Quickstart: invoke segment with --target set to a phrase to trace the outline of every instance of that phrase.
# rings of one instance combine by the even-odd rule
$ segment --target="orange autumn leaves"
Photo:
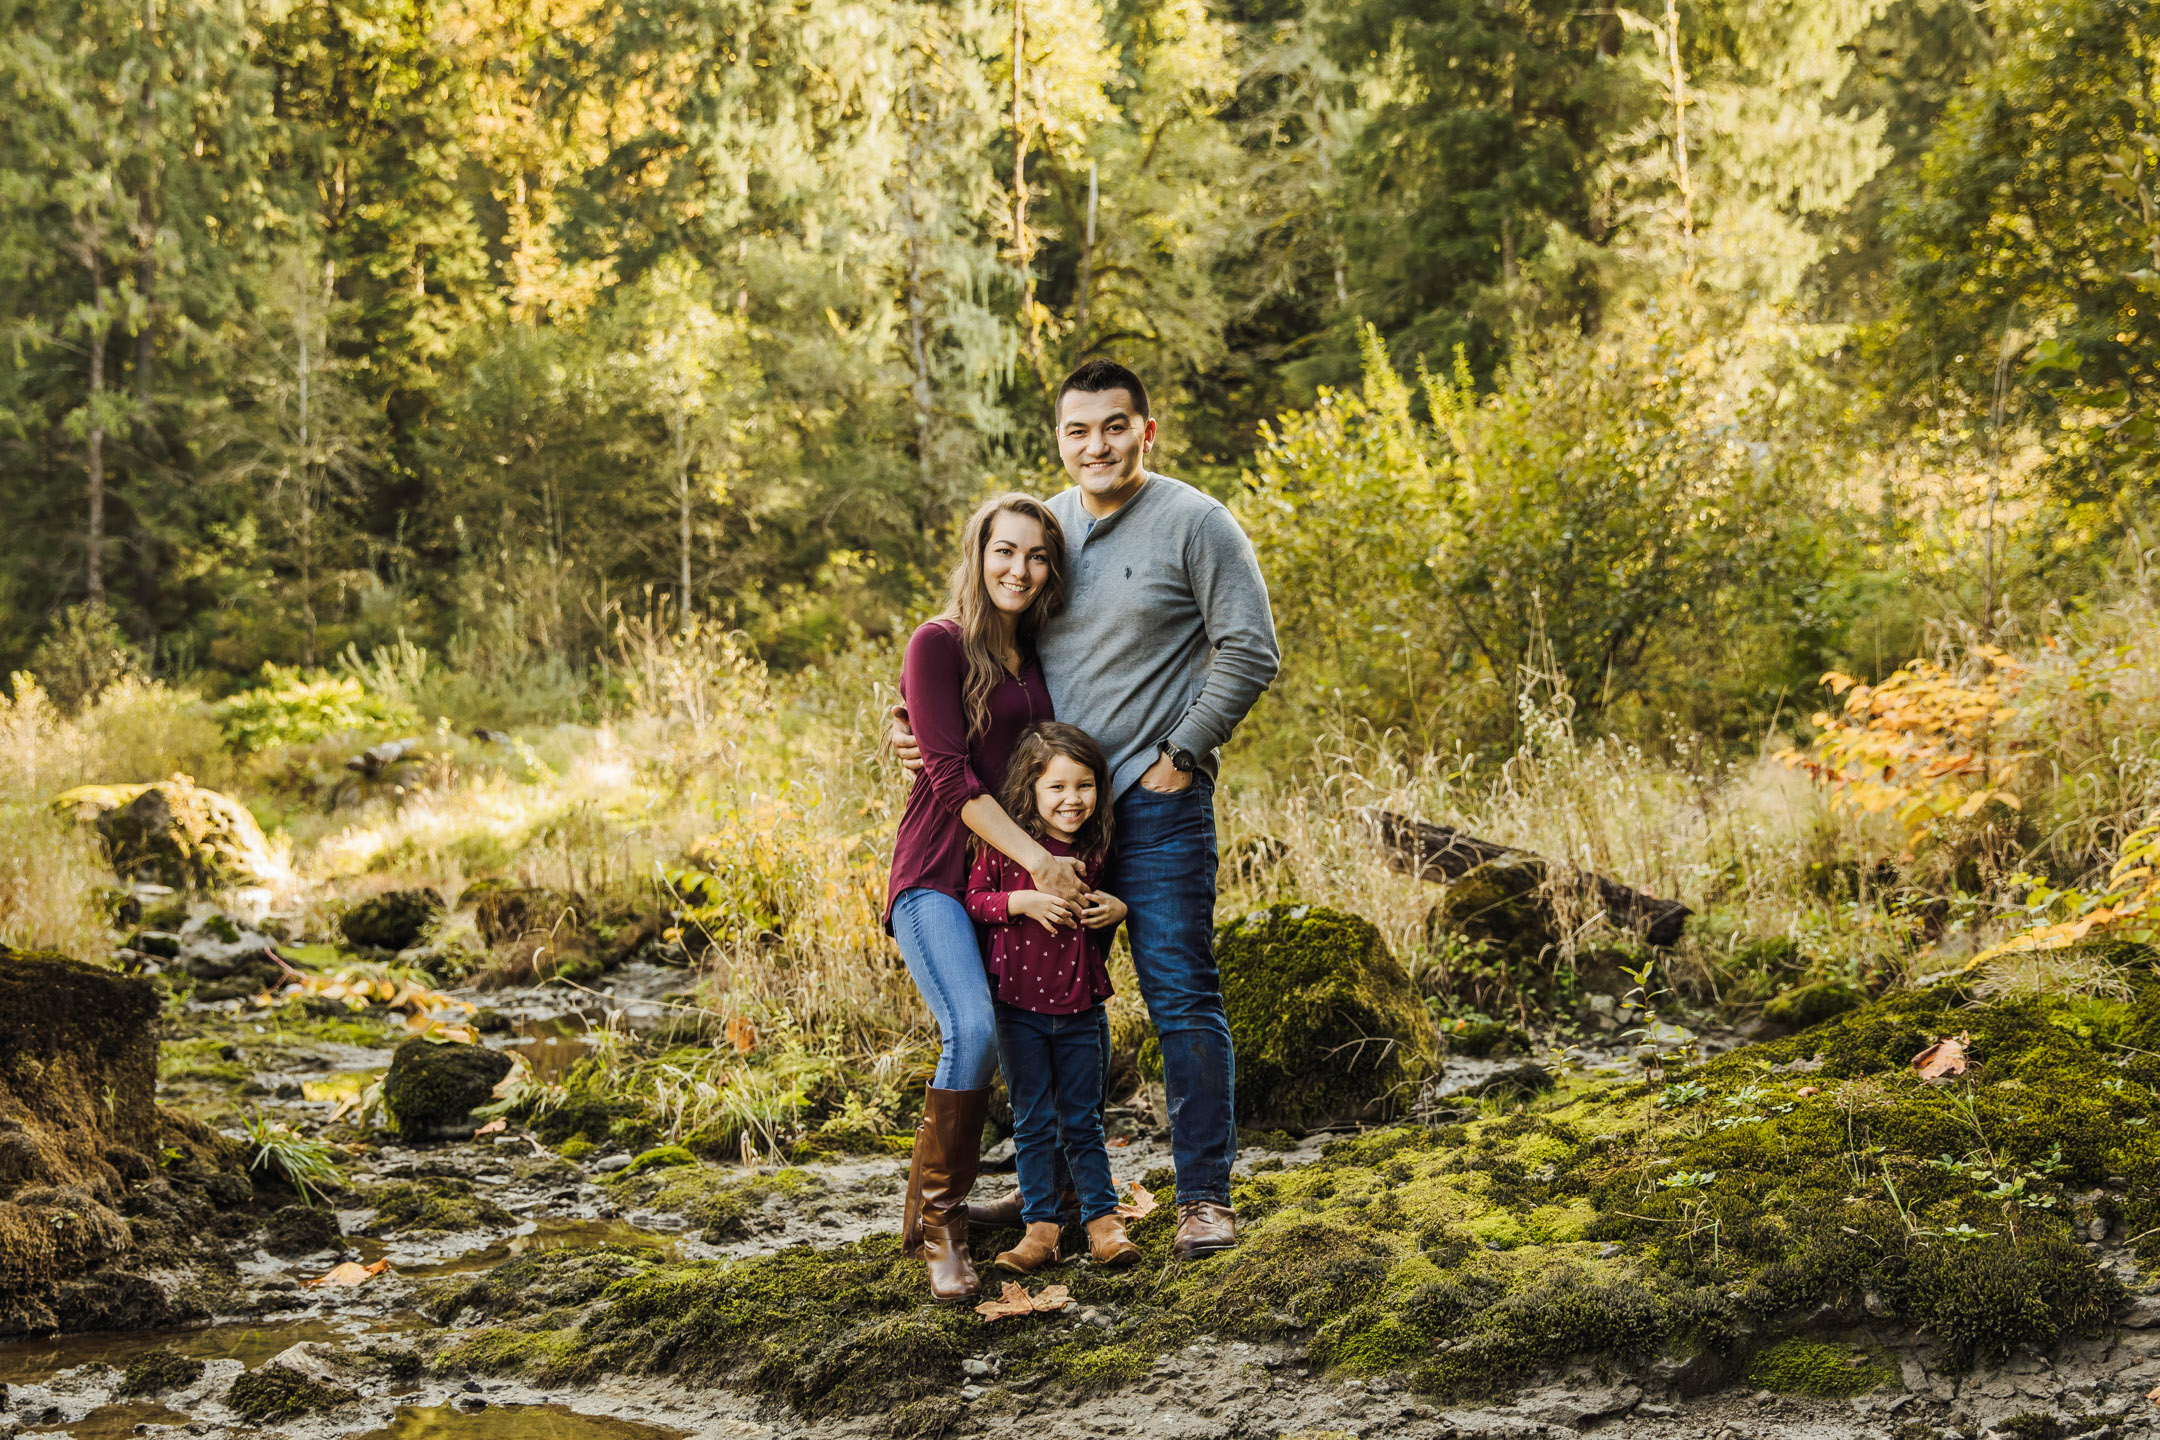
[[[1916,659],[1872,687],[1838,671],[1825,674],[1822,682],[1843,699],[1841,713],[1821,712],[1811,718],[1821,732],[1809,751],[1789,750],[1781,757],[1788,766],[1804,771],[1830,790],[1833,803],[1871,813],[1890,812],[1905,828],[1908,846],[1916,849],[1932,837],[1944,820],[1977,816],[1992,802],[2017,810],[2022,803],[2009,786],[2030,753],[2014,725],[2022,713],[2015,702],[2027,672],[2011,655],[1992,647],[1979,647],[1965,673]]]
[[[1000,1296],[982,1302],[974,1308],[987,1322],[1038,1313],[1061,1311],[1074,1303],[1067,1286],[1060,1284],[1047,1285],[1040,1293],[1031,1296],[1021,1283],[1005,1281]]]
[[[301,1283],[312,1287],[357,1287],[390,1270],[391,1266],[389,1259],[381,1259],[365,1267],[355,1262],[342,1262],[321,1276]]]

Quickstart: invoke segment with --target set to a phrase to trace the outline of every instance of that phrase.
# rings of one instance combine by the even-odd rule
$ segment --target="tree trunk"
[[[1383,810],[1366,811],[1394,868],[1420,878],[1444,882],[1458,879],[1479,866],[1504,858],[1528,854],[1448,827],[1427,824]],[[1662,948],[1678,942],[1691,909],[1680,902],[1651,896],[1603,876],[1585,872],[1575,872],[1586,897],[1598,903],[1615,926],[1639,932],[1649,944]]]
[[[915,419],[919,477],[925,502],[931,497],[933,482],[931,446],[934,396],[927,357],[926,310],[923,294],[921,217],[917,207],[917,178],[921,159],[919,93],[915,68],[917,57],[912,40],[909,46],[908,133],[903,212],[907,228],[907,295],[913,380],[911,391]]]
[[[101,607],[106,601],[101,549],[105,538],[105,486],[103,453],[105,430],[102,416],[108,331],[104,318],[102,265],[95,258],[90,263],[96,318],[88,328],[89,362],[89,427],[86,439],[87,523],[86,597],[90,604]]]
[[[1088,191],[1083,248],[1081,256],[1075,314],[1074,341],[1074,359],[1078,359],[1085,355],[1091,287],[1093,253],[1095,249],[1098,201],[1098,165],[1092,159],[1089,163]]]
[[[687,635],[692,625],[691,574],[691,486],[686,441],[686,421],[678,415],[672,425],[676,452],[679,507],[679,596],[681,630]]]
[[[1036,299],[1036,287],[1031,265],[1032,249],[1027,224],[1026,156],[1027,134],[1023,105],[1025,74],[1025,0],[1014,0],[1011,114],[1015,148],[1012,183],[1014,242],[1021,273],[1023,314],[1026,319],[1029,355],[1042,384],[1048,387],[1048,377],[1044,361]]]

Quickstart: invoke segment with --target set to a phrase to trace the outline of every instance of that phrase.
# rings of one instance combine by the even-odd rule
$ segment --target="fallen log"
[[[1383,810],[1369,812],[1393,868],[1431,881],[1456,881],[1480,866],[1503,860],[1545,862],[1534,854],[1476,837],[1451,827],[1429,824]],[[1614,925],[1638,932],[1651,946],[1666,947],[1678,942],[1691,909],[1678,901],[1654,897],[1595,873],[1575,872],[1587,897],[1594,897]]]

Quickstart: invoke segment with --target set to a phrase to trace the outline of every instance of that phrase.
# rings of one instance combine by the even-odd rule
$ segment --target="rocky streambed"
[[[1167,1208],[1133,1222],[1148,1264],[1116,1275],[1071,1262],[1048,1276],[1074,1295],[1069,1308],[999,1323],[921,1301],[918,1276],[891,1244],[906,1172],[897,1152],[745,1165],[611,1143],[550,1144],[546,1122],[516,1116],[497,1133],[350,1140],[338,1182],[313,1206],[192,1112],[315,1133],[390,1061],[404,1031],[396,1019],[328,1004],[210,1001],[167,1010],[160,1090],[148,985],[47,957],[0,957],[20,1003],[0,1016],[1,1277],[0,1435],[534,1436],[606,1440],[669,1436],[1556,1436],[1598,1430],[1657,1438],[2134,1434],[2160,1429],[2160,1297],[2145,1295],[2160,1168],[2144,1148],[2155,1079],[2141,1069],[2148,981],[2113,1012],[2033,1002],[1976,1011],[1954,990],[1874,1003],[1784,1040],[1597,1026],[1448,1059],[1405,1123],[1262,1135],[1238,1157],[1242,1250],[1187,1266],[1169,1261]],[[524,986],[488,993],[487,1048],[522,1055],[534,1075],[566,1076],[599,1016],[630,1027],[667,1024],[682,972],[630,962],[585,987]],[[1111,1115],[1118,1177],[1168,1192],[1167,1137],[1144,1095]],[[1968,1028],[1976,1073],[1961,1089],[1908,1083],[1910,1045],[1954,1023]],[[367,1277],[352,1285],[312,1284],[344,1264]],[[2005,1216],[1999,1232],[1953,1216]]]

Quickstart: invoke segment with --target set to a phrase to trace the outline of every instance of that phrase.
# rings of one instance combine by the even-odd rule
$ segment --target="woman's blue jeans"
[[[938,1089],[971,1090],[988,1087],[997,1067],[997,1032],[991,992],[974,926],[960,901],[942,892],[914,887],[900,894],[892,909],[892,929],[910,973],[940,1030],[941,1053],[932,1084]]]
[[[1102,1043],[1106,1020],[1101,1005],[1076,1014],[1040,1014],[1000,1003],[996,1007],[997,1028],[1014,1118],[1014,1142],[1024,1221],[1032,1223],[1059,1221],[1059,1156],[1063,1158],[1079,1201],[1083,1221],[1091,1221],[1115,1211],[1117,1200],[1107,1152],[1101,1114],[1107,1055]]]

